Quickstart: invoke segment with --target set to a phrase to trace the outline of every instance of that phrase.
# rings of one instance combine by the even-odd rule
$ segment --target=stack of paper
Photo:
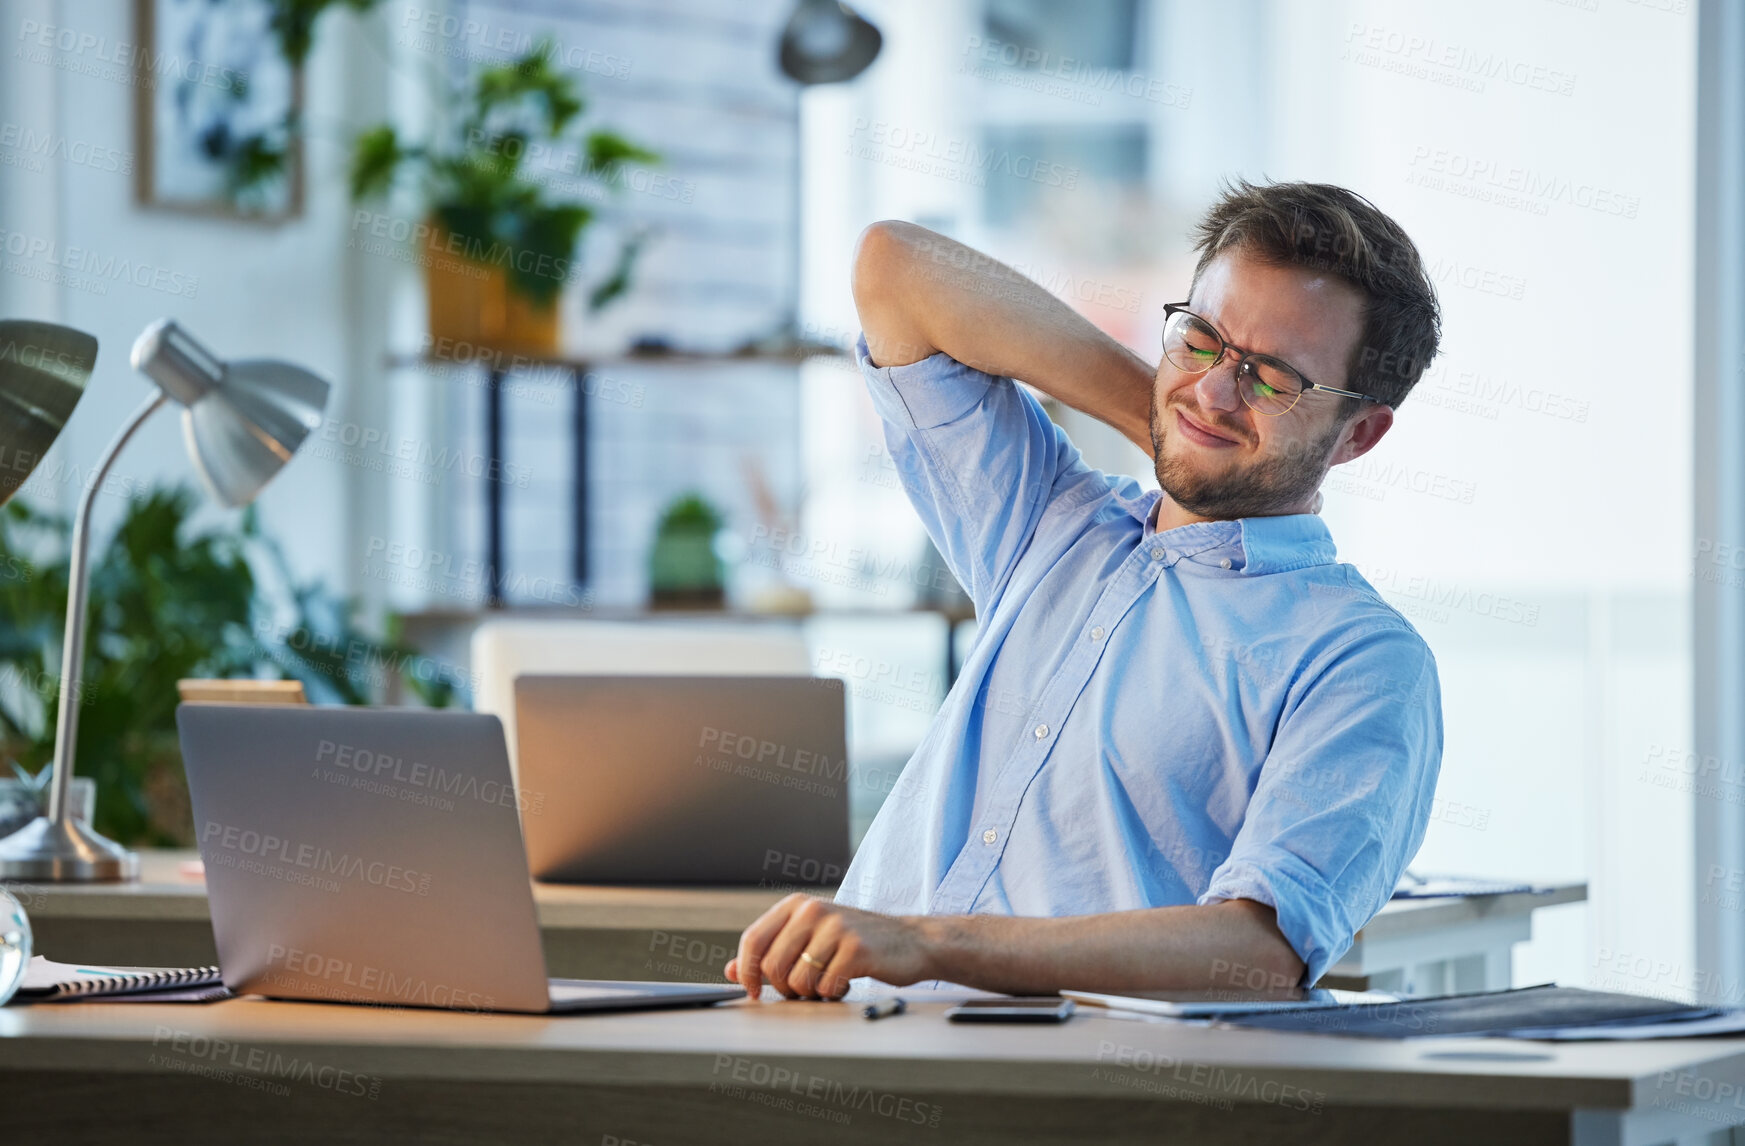
[[[1409,872],[1402,876],[1391,896],[1395,899],[1485,896],[1518,893],[1540,893],[1550,890],[1523,883],[1450,876],[1418,876]]]

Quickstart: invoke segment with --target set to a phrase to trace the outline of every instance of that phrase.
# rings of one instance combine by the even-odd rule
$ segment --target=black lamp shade
[[[781,35],[779,61],[783,72],[803,85],[811,85],[846,81],[860,74],[876,57],[882,45],[882,37],[878,30],[847,5],[834,0],[800,0]]]

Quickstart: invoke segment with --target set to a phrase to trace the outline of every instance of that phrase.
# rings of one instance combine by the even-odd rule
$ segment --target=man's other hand
[[[737,956],[726,965],[725,977],[744,986],[749,997],[759,999],[762,985],[767,982],[787,998],[841,999],[854,977],[869,976],[893,985],[906,985],[927,977],[924,945],[918,921],[846,907],[815,897],[795,892],[769,909],[742,934]]]

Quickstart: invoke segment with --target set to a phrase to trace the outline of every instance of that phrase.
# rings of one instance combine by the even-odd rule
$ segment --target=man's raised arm
[[[1149,413],[1155,369],[1033,281],[988,256],[920,226],[900,221],[882,221],[865,228],[858,242],[853,265],[853,292],[872,361],[879,366],[908,365],[939,351],[986,373],[1021,379],[1062,402],[1114,427],[1151,456]]]

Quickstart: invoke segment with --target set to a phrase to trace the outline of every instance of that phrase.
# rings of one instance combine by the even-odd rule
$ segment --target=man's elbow
[[[923,230],[915,225],[898,220],[881,220],[868,225],[858,237],[853,258],[851,288],[857,305],[863,309],[879,304],[893,294],[892,288],[901,279],[912,252],[912,232]]]
[[[1283,936],[1276,934],[1272,936],[1259,936],[1231,948],[1226,955],[1213,959],[1210,971],[1211,987],[1215,990],[1279,991],[1302,987],[1306,966]]]
[[[1302,986],[1307,966],[1281,934],[1269,940],[1264,950],[1257,957],[1267,968],[1270,982],[1289,988]]]
[[[1237,945],[1239,952],[1233,951],[1227,974],[1242,981],[1238,985],[1249,987],[1264,985],[1266,989],[1291,988],[1301,985],[1306,969],[1305,964],[1278,926],[1276,911],[1266,904],[1242,899],[1227,900],[1228,907],[1246,917],[1243,940]],[[1214,978],[1218,969],[1214,966]]]
[[[918,290],[912,270],[918,252],[932,233],[914,224],[886,219],[867,226],[858,239],[853,261],[852,292],[872,361],[877,366],[897,366],[919,361],[936,352],[923,314],[927,304],[916,300],[925,290]]]

